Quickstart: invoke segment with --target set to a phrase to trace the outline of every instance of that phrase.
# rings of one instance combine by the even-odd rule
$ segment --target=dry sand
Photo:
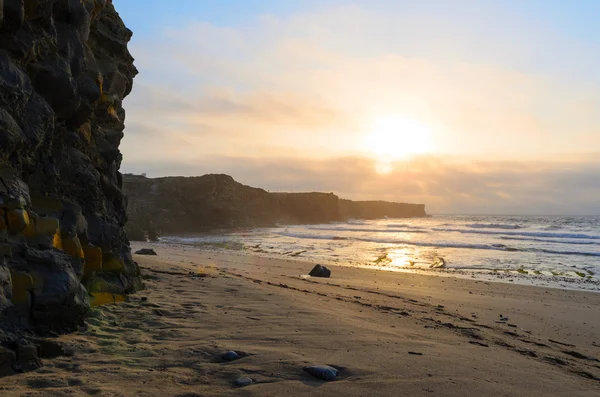
[[[45,360],[43,368],[33,372],[0,379],[0,396],[305,396],[600,396],[600,294],[335,266],[330,279],[304,278],[313,264],[282,259],[269,259],[238,253],[218,253],[185,246],[155,245],[158,257],[135,256],[144,271],[147,289],[131,297],[129,302],[94,309],[87,330],[58,338],[74,350],[74,356]],[[341,370],[337,382],[319,381],[301,370],[303,365],[328,364]],[[246,352],[247,356],[233,362],[223,362],[219,357],[228,350]],[[235,387],[234,380],[242,375],[255,381],[247,387]]]

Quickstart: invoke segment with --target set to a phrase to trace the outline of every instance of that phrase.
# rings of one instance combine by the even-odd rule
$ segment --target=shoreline
[[[343,259],[334,260],[320,259],[308,257],[292,257],[279,253],[259,250],[263,252],[251,251],[253,247],[249,247],[242,243],[230,243],[238,248],[227,248],[221,247],[227,242],[201,243],[190,243],[172,240],[179,237],[187,236],[163,236],[171,240],[155,242],[131,242],[135,246],[145,244],[151,247],[171,246],[192,247],[202,250],[218,252],[224,254],[242,252],[247,255],[265,258],[289,260],[322,264],[328,266],[334,266],[355,267],[367,269],[393,272],[465,279],[473,279],[481,281],[568,290],[600,293],[600,280],[572,276],[556,275],[548,271],[544,271],[537,275],[532,271],[523,274],[518,270],[507,270],[472,268],[454,268],[432,269],[414,267],[414,268],[387,266],[349,261],[343,262]],[[208,233],[189,235],[189,238],[200,236],[198,235],[220,237],[221,235]]]
[[[203,271],[211,267],[235,276],[275,283],[285,280],[284,284],[291,282],[302,284],[308,282],[325,285],[342,284],[351,290],[359,289],[376,290],[391,295],[400,293],[419,296],[433,302],[437,299],[446,305],[451,305],[454,311],[469,311],[464,317],[475,310],[497,308],[498,315],[513,309],[518,311],[518,307],[524,303],[522,299],[531,300],[531,304],[537,308],[533,312],[549,314],[553,310],[552,303],[558,307],[565,304],[572,307],[562,313],[562,317],[554,317],[551,322],[556,329],[560,328],[571,329],[563,335],[566,339],[573,335],[582,335],[581,330],[588,329],[590,338],[586,343],[591,346],[593,342],[600,346],[600,340],[596,340],[600,331],[592,334],[591,329],[600,330],[600,294],[594,291],[577,290],[502,282],[495,282],[468,278],[446,277],[408,272],[399,272],[334,264],[325,264],[332,272],[332,277],[328,279],[313,278],[307,275],[316,262],[290,258],[273,258],[265,256],[258,256],[241,251],[226,252],[205,250],[194,247],[176,245],[157,247],[158,256],[149,258],[153,261],[161,261],[161,256],[166,256],[169,262],[177,268],[189,271]],[[485,316],[491,327],[497,322],[496,316]],[[523,318],[522,323],[536,327],[531,318]],[[150,245],[141,244],[132,246],[133,251]],[[585,315],[579,315],[581,310],[590,312]],[[528,314],[536,318],[534,313]],[[478,300],[472,301],[475,296]]]

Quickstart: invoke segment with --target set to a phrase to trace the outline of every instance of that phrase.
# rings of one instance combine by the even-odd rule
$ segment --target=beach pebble
[[[307,372],[311,375],[317,378],[327,381],[335,381],[338,373],[338,370],[330,366],[324,365],[317,365],[313,366],[307,366],[302,369]]]
[[[234,351],[229,351],[222,355],[222,359],[228,361],[233,361],[238,359],[241,357]]]
[[[238,377],[234,382],[236,386],[243,387],[247,386],[253,383],[253,381],[251,378],[247,377]]]

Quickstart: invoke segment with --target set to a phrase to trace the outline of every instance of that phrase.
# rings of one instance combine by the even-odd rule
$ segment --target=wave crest
[[[528,232],[524,231],[520,232],[504,231],[480,230],[475,230],[451,228],[431,228],[435,231],[450,232],[457,232],[465,234],[475,234],[498,235],[520,236],[535,237],[560,238],[585,239],[600,240],[600,236],[578,233],[563,233],[541,232]]]
[[[522,226],[514,224],[507,224],[487,223],[473,223],[475,224],[470,224],[464,225],[467,227],[479,229],[505,229],[509,230],[514,229],[520,229],[523,227]]]

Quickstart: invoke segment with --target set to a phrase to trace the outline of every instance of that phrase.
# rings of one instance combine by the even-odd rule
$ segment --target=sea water
[[[479,216],[440,215],[427,218],[366,220],[352,220],[345,222],[315,225],[299,225],[257,229],[183,237],[174,236],[164,237],[165,241],[201,245],[215,249],[243,249],[252,254],[299,259],[325,264],[330,263],[399,271],[420,272],[511,282],[600,291],[600,216]]]

